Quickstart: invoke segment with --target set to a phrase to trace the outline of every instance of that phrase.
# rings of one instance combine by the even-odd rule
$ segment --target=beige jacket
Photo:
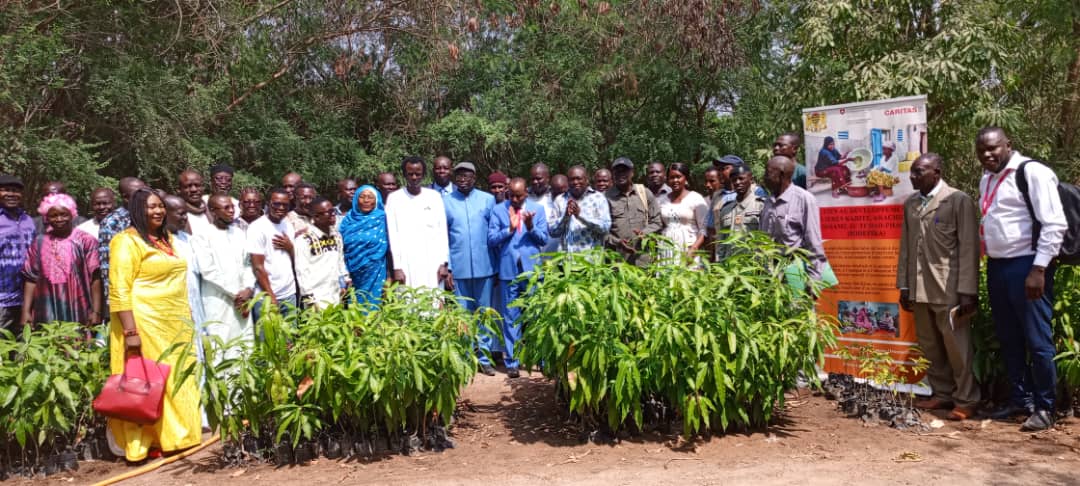
[[[942,182],[942,187],[924,207],[919,193],[914,194],[904,203],[904,216],[897,276],[897,288],[909,290],[911,299],[918,303],[953,306],[958,304],[960,294],[977,295],[980,253],[977,210],[973,200],[966,194]]]

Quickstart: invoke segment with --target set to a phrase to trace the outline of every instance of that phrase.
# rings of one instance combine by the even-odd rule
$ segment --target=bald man
[[[213,226],[207,204],[203,198],[204,188],[204,180],[201,174],[193,170],[185,170],[178,175],[178,195],[184,200],[187,213],[188,225],[188,233],[196,234],[211,230]]]
[[[793,184],[792,179],[796,164],[793,160],[785,156],[773,156],[767,163],[765,175],[765,186],[769,189],[771,196],[766,199],[760,215],[760,229],[771,236],[775,241],[793,249],[803,249],[809,252],[810,265],[805,269],[813,280],[820,280],[827,260],[825,254],[821,237],[819,209],[813,195],[806,190]]]
[[[518,361],[515,357],[515,346],[521,337],[520,308],[508,305],[526,292],[527,280],[518,280],[519,275],[532,271],[540,261],[539,256],[549,239],[545,209],[542,205],[529,201],[526,183],[523,178],[514,178],[509,183],[507,200],[496,205],[491,213],[487,233],[487,243],[496,256],[497,275],[499,280],[498,288],[501,292],[499,311],[503,317],[504,357],[508,377],[515,378],[519,377]]]

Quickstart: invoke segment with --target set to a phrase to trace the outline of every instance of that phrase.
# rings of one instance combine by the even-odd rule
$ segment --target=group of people
[[[491,353],[501,354],[509,377],[520,376],[514,349],[521,337],[520,310],[510,304],[527,290],[521,276],[531,271],[547,253],[609,248],[636,266],[652,263],[642,241],[656,233],[668,238],[657,254],[663,264],[698,266],[703,259],[722,260],[733,250],[720,243],[729,232],[761,230],[781,244],[808,252],[810,277],[819,279],[826,261],[821,239],[818,209],[795,160],[801,141],[791,132],[777,137],[760,187],[746,164],[734,154],[717,158],[704,174],[703,194],[695,191],[689,165],[647,163],[642,184],[635,184],[635,162],[622,156],[590,175],[582,165],[553,176],[545,164],[532,165],[527,179],[495,172],[487,176],[487,191],[478,188],[476,165],[439,156],[429,164],[415,155],[401,160],[402,188],[395,173],[379,173],[373,185],[359,186],[354,178],[339,181],[332,199],[320,196],[316,187],[290,172],[268,193],[245,187],[232,197],[234,169],[217,164],[205,175],[189,169],[178,174],[174,193],[153,189],[133,176],[118,181],[119,198],[109,187],[92,191],[90,218],[84,218],[61,182],[48,184],[32,218],[22,207],[23,182],[16,176],[0,174],[0,326],[18,335],[23,327],[56,320],[94,325],[108,320],[112,372],[121,373],[126,357],[139,353],[155,359],[168,347],[202,332],[235,342],[254,341],[259,317],[275,307],[284,314],[343,303],[376,310],[389,283],[453,291],[466,309],[495,308],[502,316],[502,341],[483,331],[477,345],[481,373],[495,375]],[[920,193],[907,202],[898,278],[903,308],[915,311],[920,344],[932,364],[929,375],[936,397],[923,405],[931,408],[952,407],[957,418],[966,418],[980,398],[970,371],[971,349],[967,331],[946,328],[949,305],[970,311],[976,295],[979,233],[988,256],[994,315],[1015,397],[1004,414],[1030,413],[1026,428],[1049,427],[1054,396],[1053,343],[1049,336],[1054,256],[1063,231],[1061,204],[1048,189],[1057,181],[1047,167],[1033,163],[1026,171],[1041,232],[1036,245],[1031,244],[1032,223],[1011,174],[1022,160],[999,129],[980,131],[976,151],[986,170],[981,230],[969,197],[940,181],[940,157],[927,153],[913,164],[911,180]],[[110,419],[110,436],[121,456],[140,461],[153,447],[167,452],[195,445],[202,439],[197,386],[189,382],[167,398],[162,421],[149,427]],[[174,355],[165,361],[176,369],[188,358]],[[1032,356],[1031,374],[1024,353]]]

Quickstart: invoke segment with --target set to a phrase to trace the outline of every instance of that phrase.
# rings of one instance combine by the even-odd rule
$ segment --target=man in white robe
[[[437,192],[421,185],[426,172],[426,164],[418,157],[406,157],[402,163],[402,170],[407,181],[406,187],[393,192],[389,196],[385,207],[389,240],[394,266],[394,281],[411,287],[444,288],[452,290],[453,282],[448,269],[449,247],[446,217],[442,196]]]
[[[217,194],[208,199],[208,210],[212,216],[214,227],[192,237],[192,247],[202,276],[201,289],[207,334],[221,339],[223,345],[239,339],[217,359],[237,357],[243,348],[254,342],[254,332],[249,314],[243,310],[246,303],[253,297],[255,282],[247,247],[245,232],[235,225],[235,209],[229,197],[224,194]]]

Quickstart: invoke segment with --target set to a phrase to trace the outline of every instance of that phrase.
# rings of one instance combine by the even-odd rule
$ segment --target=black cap
[[[627,157],[619,157],[614,160],[611,165],[612,169],[616,168],[614,167],[624,166],[628,168],[633,169],[634,165],[632,161]]]
[[[25,188],[24,184],[20,178],[16,176],[7,174],[2,174],[4,175],[0,175],[0,186],[16,186],[21,189]]]

